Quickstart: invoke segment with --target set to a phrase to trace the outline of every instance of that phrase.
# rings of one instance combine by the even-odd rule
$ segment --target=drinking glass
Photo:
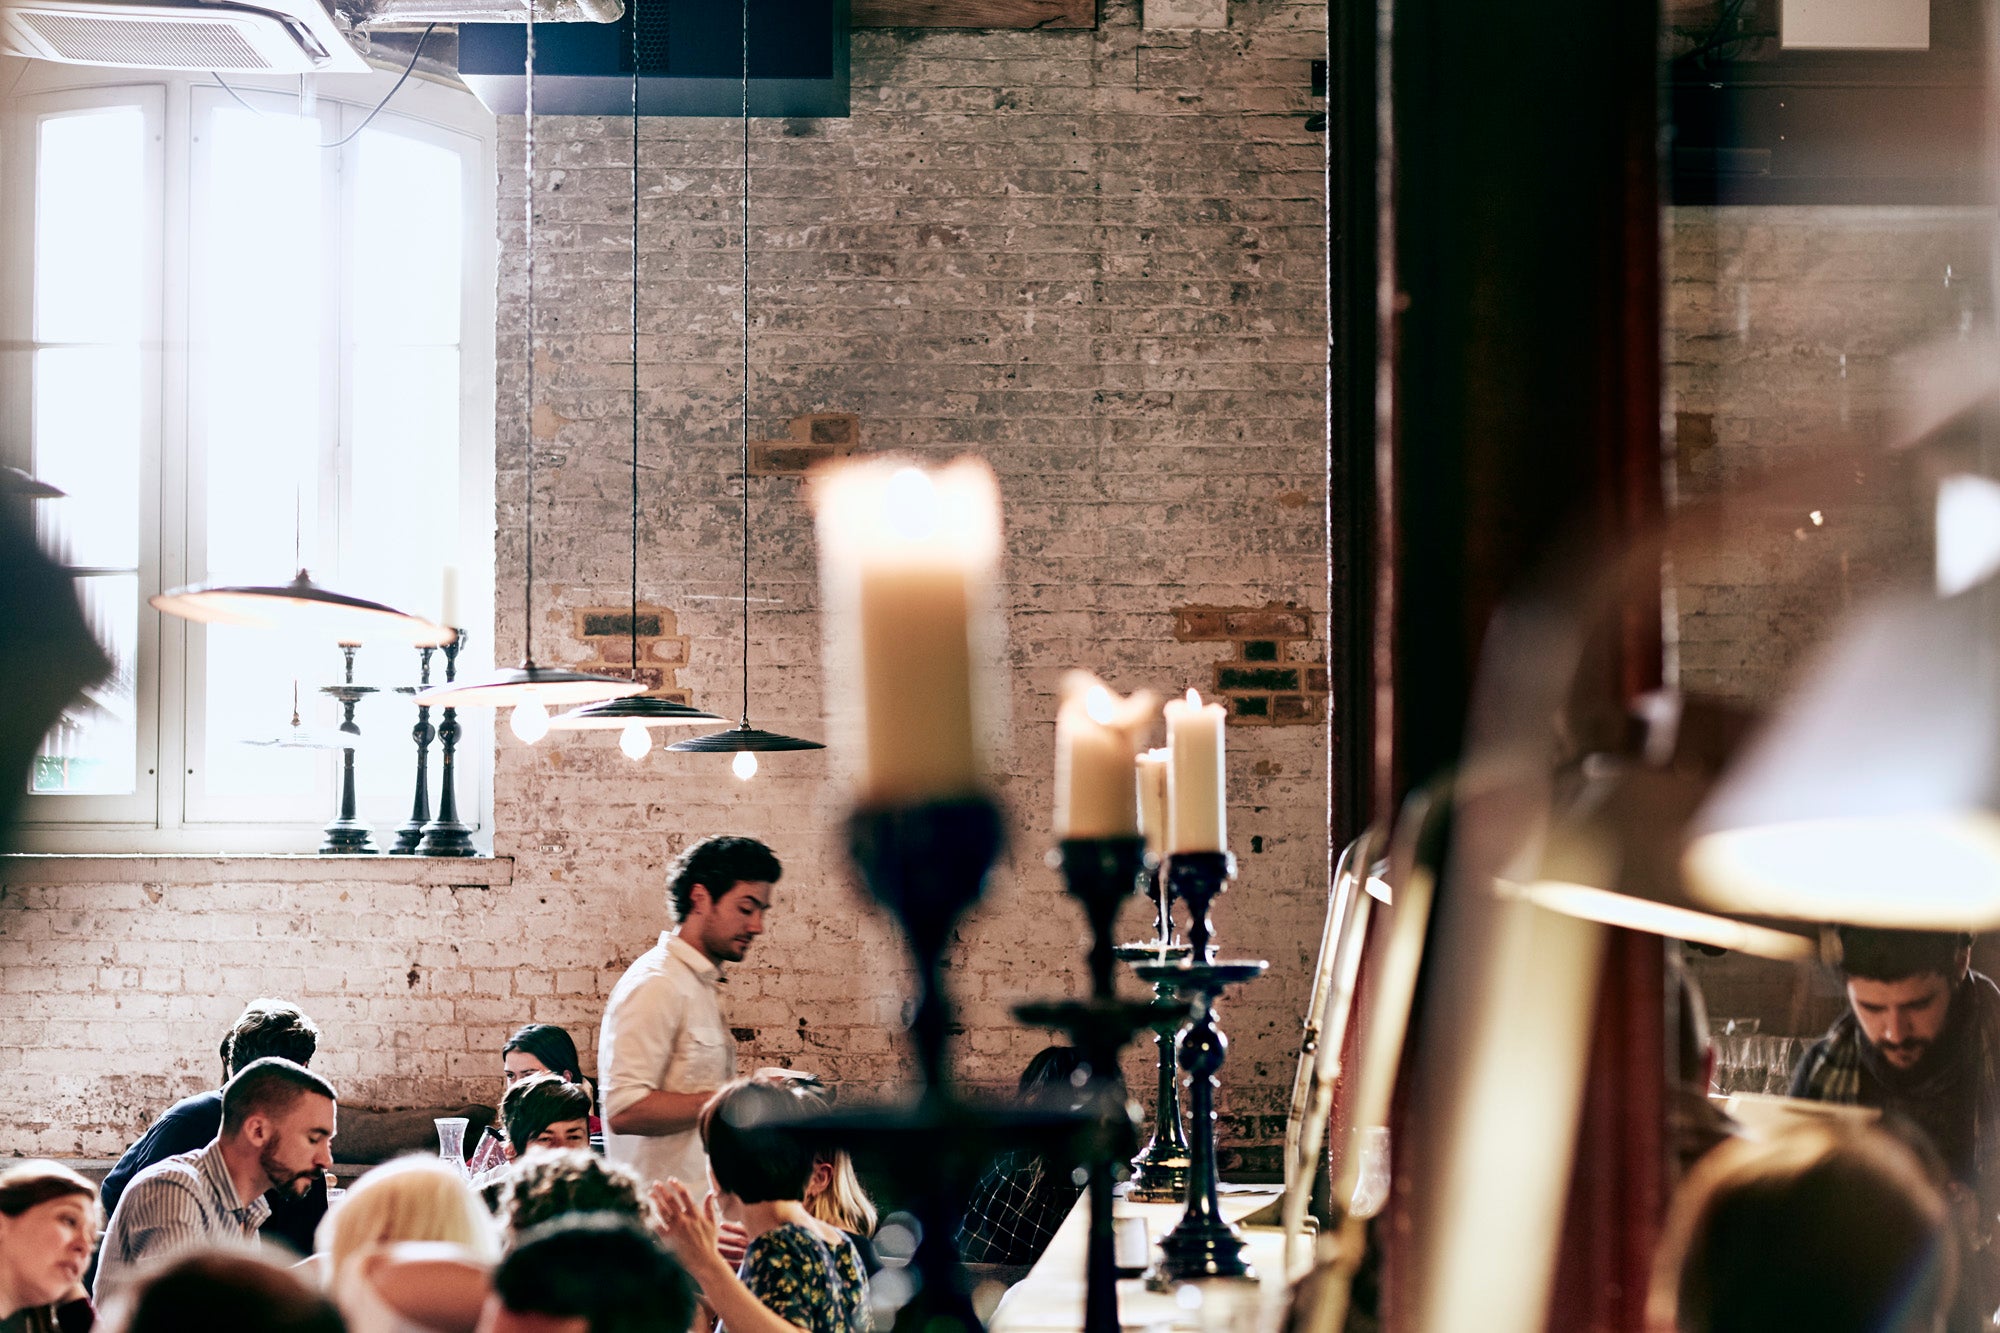
[[[467,1169],[464,1153],[464,1140],[470,1121],[464,1117],[442,1117],[434,1120],[439,1140],[439,1157],[452,1164],[464,1175]]]

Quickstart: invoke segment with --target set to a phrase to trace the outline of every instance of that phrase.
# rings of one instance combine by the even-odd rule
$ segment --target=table
[[[987,1323],[988,1333],[1076,1333],[1083,1325],[1086,1284],[1084,1270],[1089,1220],[1088,1194],[1079,1200],[1028,1275],[1007,1291]],[[1117,1284],[1122,1328],[1215,1327],[1216,1321],[1180,1304],[1175,1294],[1149,1291],[1140,1278],[1125,1278]],[[1283,1285],[1282,1232],[1260,1228],[1245,1231],[1246,1255],[1266,1288]],[[1154,1244],[1171,1230],[1183,1213],[1183,1204],[1142,1204],[1118,1198],[1113,1212],[1116,1218],[1142,1217]],[[1221,1196],[1222,1212],[1234,1223],[1274,1200],[1283,1192],[1279,1186],[1223,1186]],[[1232,1318],[1224,1321],[1224,1326],[1247,1326]]]

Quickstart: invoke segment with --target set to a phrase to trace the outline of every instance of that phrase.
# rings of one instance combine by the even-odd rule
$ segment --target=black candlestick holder
[[[1187,1008],[1165,998],[1125,1002],[1115,996],[1113,928],[1121,902],[1141,883],[1146,857],[1141,838],[1066,839],[1048,860],[1061,871],[1068,892],[1083,905],[1092,935],[1089,959],[1093,993],[1087,1001],[1038,1002],[1015,1006],[1014,1015],[1023,1022],[1068,1032],[1091,1076],[1086,1108],[1094,1126],[1085,1143],[1090,1213],[1086,1258],[1085,1333],[1116,1333],[1119,1328],[1113,1219],[1115,1183],[1126,1173],[1137,1138],[1120,1067],[1120,1053],[1137,1033],[1161,1023],[1179,1024]]]
[[[320,854],[375,854],[371,828],[357,817],[355,747],[347,746],[341,750],[342,777],[338,814],[324,829],[325,838],[319,850]],[[373,687],[357,685],[354,681],[355,644],[341,644],[344,661],[344,683],[320,687],[320,691],[338,700],[343,706],[343,719],[338,730],[350,736],[358,737],[361,731],[355,721],[355,708],[360,699],[378,691]]]
[[[1184,1198],[1191,1157],[1181,1115],[1177,1061],[1177,1035],[1187,1016],[1188,1005],[1177,1005],[1171,1017],[1153,1025],[1158,1063],[1157,1083],[1152,1132],[1147,1144],[1132,1161],[1133,1172],[1124,1197],[1138,1203],[1169,1203]],[[1189,957],[1190,947],[1177,940],[1172,921],[1171,902],[1160,867],[1154,863],[1145,875],[1149,896],[1157,903],[1156,939],[1117,946],[1116,957],[1127,964],[1179,962]],[[1162,978],[1152,982],[1157,1000],[1166,1001],[1178,998],[1174,981]]]
[[[428,749],[437,732],[430,722],[428,705],[418,704],[418,721],[411,732],[417,751],[415,784],[410,820],[397,831],[395,844],[390,850],[391,855],[415,855],[431,817],[428,784]],[[434,646],[420,647],[420,680],[417,685],[396,687],[399,694],[414,695],[429,686],[432,656],[436,650]]]
[[[1221,1213],[1217,1167],[1215,1094],[1228,1043],[1216,1019],[1216,1001],[1228,987],[1255,979],[1269,967],[1263,960],[1215,962],[1209,912],[1234,872],[1234,859],[1226,852],[1174,854],[1166,866],[1171,894],[1188,904],[1190,915],[1190,958],[1178,963],[1141,963],[1134,970],[1147,982],[1170,981],[1179,994],[1194,1001],[1194,1021],[1179,1038],[1179,1068],[1188,1075],[1192,1129],[1184,1215],[1161,1244],[1162,1259],[1147,1281],[1158,1289],[1198,1278],[1255,1277],[1243,1255],[1244,1239]]]
[[[440,790],[437,817],[425,823],[416,850],[417,856],[470,857],[476,854],[471,837],[472,829],[459,820],[455,790],[455,750],[461,734],[456,708],[448,706],[442,710],[436,735],[441,747],[439,779]],[[445,654],[445,682],[456,681],[456,660],[465,643],[465,630],[455,628],[453,639],[442,648]]]

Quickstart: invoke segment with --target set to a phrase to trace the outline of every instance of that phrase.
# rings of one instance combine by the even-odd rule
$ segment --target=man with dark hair
[[[140,1172],[126,1188],[106,1229],[94,1291],[100,1296],[117,1285],[134,1265],[202,1245],[238,1243],[251,1239],[270,1212],[266,1191],[299,1196],[332,1165],[331,1142],[337,1129],[334,1088],[301,1066],[268,1056],[239,1071],[221,1091],[221,1125],[216,1139],[200,1150],[171,1157]]]
[[[133,1297],[124,1333],[193,1333],[197,1330],[228,1330],[232,1333],[344,1333],[346,1324],[335,1304],[292,1274],[250,1255],[204,1252],[184,1256],[147,1279]]]
[[[222,1098],[219,1088],[189,1096],[165,1111],[123,1155],[101,1184],[100,1199],[105,1216],[112,1216],[125,1188],[138,1173],[167,1158],[202,1148],[215,1138],[222,1122]],[[316,1053],[319,1033],[315,1025],[297,1006],[279,999],[263,998],[252,1000],[223,1036],[219,1044],[223,1083],[256,1060],[274,1056],[305,1067]],[[262,1228],[263,1237],[285,1244],[301,1255],[311,1253],[315,1231],[328,1206],[323,1179],[303,1197],[272,1198],[272,1212]]]
[[[735,1047],[719,1003],[722,963],[740,961],[762,930],[782,866],[768,847],[751,838],[727,836],[707,839],[684,852],[669,873],[669,907],[678,926],[632,964],[612,992],[602,1024],[598,1055],[607,1155],[634,1168],[647,1183],[676,1178],[696,1192],[706,1189],[707,1166],[695,1124],[707,1097],[735,1075]]]
[[[1842,926],[1838,931],[1849,1009],[1807,1053],[1794,1074],[1791,1092],[1795,1097],[1873,1107],[1924,1132],[1955,1180],[1976,1194],[1986,1229],[2000,1211],[2000,987],[1970,968],[1971,936],[1957,933],[1889,931]]]
[[[494,1274],[493,1291],[481,1316],[477,1333],[686,1333],[694,1313],[694,1293],[686,1274],[643,1229],[623,1217],[581,1216],[554,1222],[530,1231],[508,1254]]]

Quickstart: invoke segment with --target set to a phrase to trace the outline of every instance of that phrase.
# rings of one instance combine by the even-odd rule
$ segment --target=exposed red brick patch
[[[750,466],[752,474],[762,476],[800,475],[825,462],[851,456],[858,451],[860,438],[859,417],[850,413],[814,413],[795,418],[789,423],[787,439],[755,441],[750,444]]]
[[[678,632],[677,616],[671,609],[641,603],[637,617],[638,678],[646,684],[645,694],[684,703],[689,702],[686,691],[678,686],[676,671],[688,661],[689,640]],[[593,658],[577,665],[576,669],[622,676],[634,674],[631,606],[617,607],[585,607],[573,611],[576,634]]]
[[[1174,637],[1181,642],[1214,642],[1227,645],[1226,654],[1214,665],[1213,692],[1226,703],[1231,720],[1251,725],[1307,725],[1324,720],[1329,680],[1325,666],[1308,664],[1324,662],[1324,647],[1314,636],[1312,613],[1293,603],[1270,603],[1262,607],[1189,606],[1175,609]]]

